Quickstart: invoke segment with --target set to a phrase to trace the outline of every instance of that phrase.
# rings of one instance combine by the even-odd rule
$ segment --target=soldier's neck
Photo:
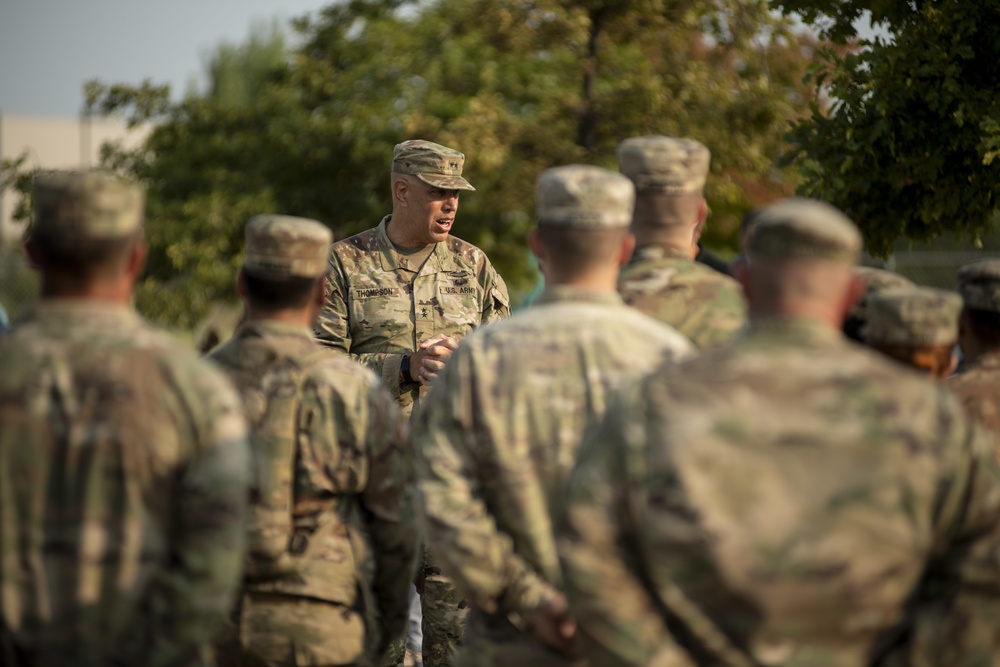
[[[299,326],[306,328],[311,328],[316,318],[317,313],[312,309],[301,309],[267,310],[259,308],[255,308],[247,304],[246,321],[265,321],[275,322]]]
[[[608,267],[603,269],[574,274],[565,274],[551,268],[545,272],[546,286],[556,287],[562,286],[597,292],[617,292],[617,278],[619,271],[619,267]]]
[[[663,227],[655,227],[644,225],[637,225],[633,224],[632,231],[636,238],[636,248],[653,247],[658,247],[681,251],[688,253],[692,249],[694,228],[673,226]]]
[[[394,211],[386,226],[386,233],[389,239],[396,247],[413,250],[427,247],[434,244],[425,242],[411,234],[405,218],[400,214]]]
[[[132,294],[132,284],[126,281],[118,280],[97,280],[84,283],[64,280],[43,275],[40,295],[42,299],[61,299],[85,302],[95,302],[130,307]]]

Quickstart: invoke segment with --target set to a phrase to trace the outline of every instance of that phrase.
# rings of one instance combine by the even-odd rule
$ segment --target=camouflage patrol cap
[[[332,242],[332,234],[326,226],[315,220],[282,215],[259,215],[251,219],[246,226],[246,243],[244,269],[256,276],[277,277],[319,277],[327,272],[329,247]]]
[[[617,155],[621,172],[633,181],[637,190],[656,190],[672,194],[700,193],[705,184],[711,156],[707,147],[695,140],[674,138],[665,136],[646,136],[626,139],[618,146]]]
[[[791,198],[762,209],[748,243],[748,255],[752,261],[763,258],[782,259],[808,259],[829,261],[854,265],[857,261],[861,252],[862,242],[860,232],[847,216],[831,205],[815,200]]]
[[[635,189],[630,180],[620,174],[598,167],[582,165],[572,165],[548,169],[539,176],[537,187],[538,195],[536,210],[538,226],[589,229],[625,228],[630,226],[635,198]]]
[[[474,191],[475,189],[462,175],[465,158],[464,154],[456,150],[426,140],[408,140],[395,146],[392,164],[392,173],[396,173],[412,175],[433,186],[446,189]]]
[[[849,316],[866,322],[869,315],[869,301],[876,294],[888,289],[903,288],[915,288],[914,283],[905,277],[890,271],[866,266],[854,266],[853,271],[854,275],[865,282],[865,292],[855,305]]]
[[[986,259],[961,267],[958,272],[958,291],[968,308],[996,312],[1000,312],[1000,259]]]
[[[869,302],[870,312],[865,337],[869,344],[917,346],[953,345],[958,339],[958,320],[962,305],[962,298],[954,292],[926,287],[886,289],[874,295]]]
[[[96,240],[122,238],[141,229],[144,217],[145,195],[141,187],[104,172],[96,171],[52,171],[39,173],[32,183],[33,233],[59,235],[65,239]]]

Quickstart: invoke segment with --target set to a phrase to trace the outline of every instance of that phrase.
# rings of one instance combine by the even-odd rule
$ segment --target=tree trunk
[[[590,13],[590,30],[587,54],[584,64],[581,111],[579,119],[577,144],[587,151],[592,151],[595,146],[595,134],[597,118],[594,106],[594,88],[598,67],[599,43],[604,25],[606,10],[602,8],[594,10]]]

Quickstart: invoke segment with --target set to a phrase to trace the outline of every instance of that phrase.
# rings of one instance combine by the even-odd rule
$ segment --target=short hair
[[[628,228],[599,228],[591,229],[569,228],[541,225],[537,229],[540,238],[546,249],[548,259],[557,271],[571,275],[577,275],[585,272],[598,265],[614,261],[620,251],[622,241],[629,233]]]
[[[962,312],[962,317],[971,335],[984,346],[990,348],[1000,348],[1000,313],[994,311],[965,307]]]
[[[41,269],[46,273],[81,282],[88,282],[100,277],[112,274],[122,266],[128,254],[142,237],[142,232],[138,231],[119,237],[99,239],[80,239],[67,235],[38,229],[29,231],[27,237],[34,248]]]
[[[311,299],[317,284],[323,277],[307,277],[293,276],[276,278],[272,277],[264,277],[250,273],[244,269],[243,276],[246,297],[252,306],[267,310],[281,310],[301,308],[305,307]]]

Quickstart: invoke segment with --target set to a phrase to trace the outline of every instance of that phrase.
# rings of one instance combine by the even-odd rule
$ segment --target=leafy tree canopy
[[[338,239],[374,225],[390,209],[388,175],[392,145],[409,138],[426,138],[461,149],[467,156],[466,174],[479,190],[463,197],[456,232],[485,250],[517,293],[530,287],[535,278],[523,240],[531,226],[535,181],[542,169],[578,161],[613,167],[615,146],[625,137],[655,133],[699,138],[714,155],[707,193],[713,213],[705,239],[716,247],[735,244],[736,221],[748,208],[791,191],[787,177],[773,167],[791,118],[807,111],[808,89],[802,81],[817,45],[814,39],[793,32],[790,22],[771,13],[765,0],[436,0],[421,1],[345,0],[294,23],[297,47],[276,60],[267,38],[219,52],[211,67],[210,93],[171,104],[168,89],[146,82],[138,86],[92,82],[85,92],[94,112],[124,114],[131,122],[156,124],[146,143],[136,152],[107,147],[104,164],[148,184],[149,275],[139,291],[139,309],[164,323],[190,328],[218,298],[230,298],[246,220],[254,214],[271,211],[316,218],[330,225]]]
[[[810,115],[796,123],[790,137],[795,146],[786,159],[802,169],[804,194],[829,200],[847,211],[862,227],[870,253],[886,255],[896,239],[927,240],[948,232],[975,239],[992,229],[1000,200],[1000,65],[1000,1],[964,2],[953,0],[870,1],[780,0],[776,4],[788,11],[797,11],[841,40],[854,36],[852,24],[864,9],[889,32],[890,37],[861,42],[856,49],[843,52],[823,49],[815,83],[817,95],[826,93],[834,101],[827,109],[815,102]]]

